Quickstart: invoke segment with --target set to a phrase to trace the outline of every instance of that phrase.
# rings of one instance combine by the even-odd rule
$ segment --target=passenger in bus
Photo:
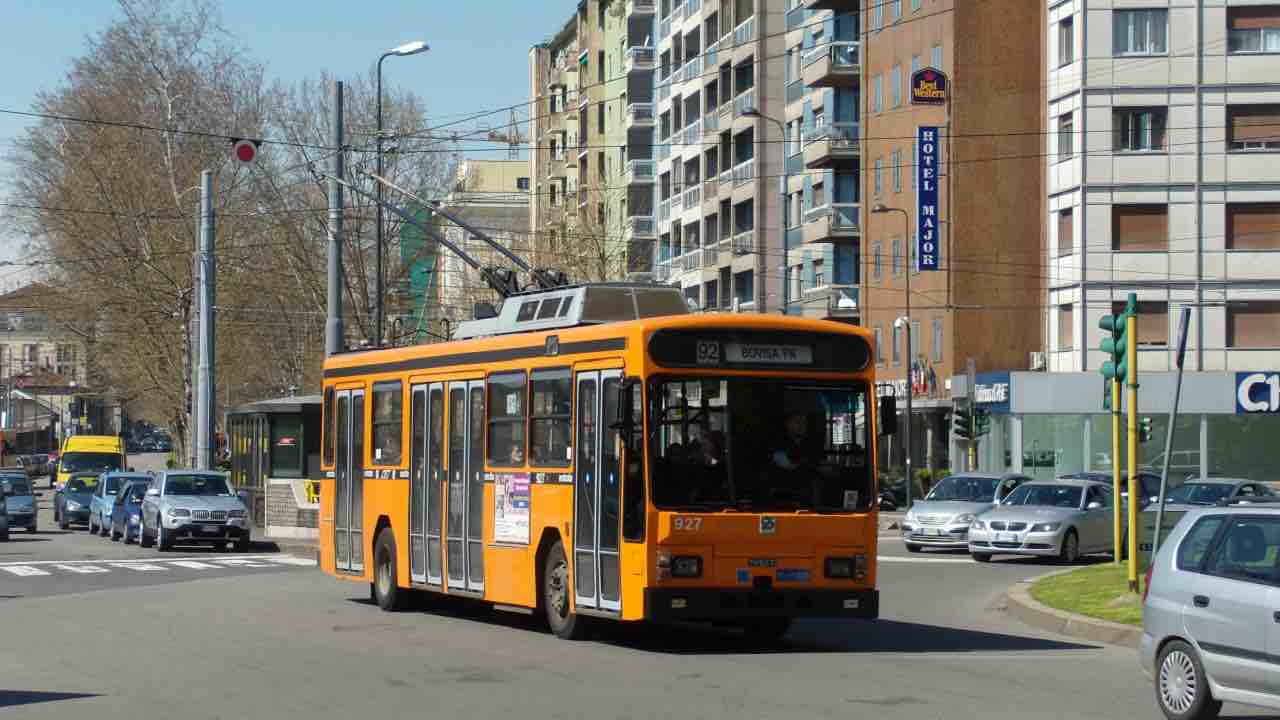
[[[772,461],[778,468],[789,471],[795,471],[805,468],[815,468],[821,461],[821,454],[814,452],[813,444],[808,435],[808,425],[806,416],[801,413],[792,413],[787,416],[784,423],[784,433],[781,443],[772,455]]]
[[[524,462],[523,451],[518,443],[513,442],[510,453],[509,462],[512,465],[523,465]]]

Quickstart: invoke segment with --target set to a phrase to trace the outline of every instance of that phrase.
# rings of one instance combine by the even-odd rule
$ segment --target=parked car
[[[1158,473],[1139,471],[1138,478],[1141,495],[1140,509],[1158,501],[1160,491],[1161,477]],[[1109,486],[1113,485],[1113,476],[1109,473],[1094,471],[1089,471],[1064,475],[1061,479],[1088,480],[1103,483]],[[1122,504],[1127,502],[1128,494],[1128,477],[1127,470],[1123,476],[1122,488],[1120,496]],[[1172,479],[1170,485],[1171,489],[1173,485]]]
[[[1219,507],[1192,509],[1183,516],[1160,548],[1146,575],[1144,601],[1144,628],[1139,644],[1140,667],[1153,681],[1157,705],[1170,720],[1193,720],[1216,717],[1224,700],[1280,710],[1280,629],[1280,604],[1276,588],[1280,581],[1276,558],[1280,553],[1280,503],[1234,503]]]
[[[1193,506],[1213,505],[1222,502],[1239,502],[1243,503],[1273,500],[1280,496],[1265,483],[1236,478],[1209,478],[1190,480],[1168,493],[1166,500],[1166,508],[1186,510]],[[1148,506],[1147,512],[1155,511],[1155,506]]]
[[[915,503],[907,513],[902,524],[902,537],[908,552],[919,552],[925,547],[968,549],[970,526],[979,515],[986,512],[1020,485],[1030,481],[1029,477],[1019,474],[962,473],[946,477],[933,487],[923,500]]]
[[[225,548],[230,541],[240,553],[248,550],[250,539],[246,506],[232,490],[225,474],[194,470],[167,470],[157,473],[151,480],[143,502],[140,545],[146,547],[156,544],[160,551],[169,551],[177,542],[206,543]]]
[[[93,494],[98,484],[99,474],[90,472],[73,473],[62,487],[56,490],[53,504],[55,521],[60,529],[67,530],[72,523],[89,525],[90,521],[90,507]]]
[[[172,452],[173,448],[173,443],[171,438],[165,434],[156,438],[155,447],[156,451],[165,453]]]
[[[1022,484],[993,509],[974,520],[969,533],[969,550],[975,561],[988,562],[994,554],[1007,554],[1055,557],[1066,563],[1074,563],[1084,554],[1113,552],[1113,493],[1110,485],[1094,481],[1064,478],[1056,481],[1038,481]]]
[[[10,493],[9,489],[4,487],[0,487],[0,542],[7,542],[9,538],[8,498]]]
[[[107,472],[101,475],[93,493],[90,504],[89,525],[89,532],[107,536],[111,525],[111,517],[117,492],[125,483],[134,480],[149,481],[150,476],[144,473]]]
[[[140,534],[142,505],[150,478],[141,479],[125,479],[122,486],[114,497],[110,519],[109,530],[112,541],[122,540],[127,544],[139,539]]]
[[[37,532],[37,513],[36,498],[40,496],[33,489],[31,480],[21,468],[7,468],[0,472],[0,488],[7,497],[7,528],[24,527],[31,533]]]

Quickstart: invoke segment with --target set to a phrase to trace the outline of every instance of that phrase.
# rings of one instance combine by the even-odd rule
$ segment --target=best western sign
[[[910,88],[910,100],[912,104],[923,105],[946,105],[949,95],[949,82],[947,76],[939,70],[930,67],[919,70],[912,74]]]

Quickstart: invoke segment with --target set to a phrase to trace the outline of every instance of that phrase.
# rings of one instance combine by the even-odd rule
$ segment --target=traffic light
[[[1148,417],[1145,417],[1140,420],[1138,428],[1139,432],[1139,441],[1145,443],[1152,439],[1153,433],[1152,422],[1152,418]]]
[[[1131,294],[1121,314],[1103,316],[1099,321],[1099,328],[1105,332],[1099,348],[1112,359],[1103,363],[1100,370],[1104,378],[1124,383],[1129,377],[1129,363],[1135,359],[1127,358],[1127,317],[1136,316],[1136,296]]]
[[[991,415],[990,411],[983,409],[977,409],[974,414],[974,429],[975,427],[974,437],[981,437],[989,434],[991,425]]]
[[[954,426],[954,430],[957,437],[963,440],[972,440],[974,436],[972,414],[970,410],[966,408],[958,407],[953,410]]]

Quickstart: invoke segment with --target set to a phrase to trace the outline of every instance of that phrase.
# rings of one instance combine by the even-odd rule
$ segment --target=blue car
[[[140,536],[142,502],[150,479],[144,476],[142,479],[132,479],[125,481],[114,497],[109,523],[110,538],[114,541],[123,540],[126,544],[137,540]]]
[[[133,481],[141,481],[146,482],[150,480],[150,476],[144,473],[136,473],[109,471],[101,475],[90,499],[89,516],[89,532],[106,536],[110,531],[113,512],[117,491],[127,483]]]
[[[90,523],[90,502],[98,481],[98,473],[82,472],[71,475],[67,482],[56,490],[53,504],[54,518],[60,529],[67,530],[71,524]]]
[[[6,496],[7,514],[8,518],[7,529],[13,529],[25,527],[27,531],[33,533],[37,531],[36,493],[32,488],[31,481],[23,471],[0,473],[0,483]]]

